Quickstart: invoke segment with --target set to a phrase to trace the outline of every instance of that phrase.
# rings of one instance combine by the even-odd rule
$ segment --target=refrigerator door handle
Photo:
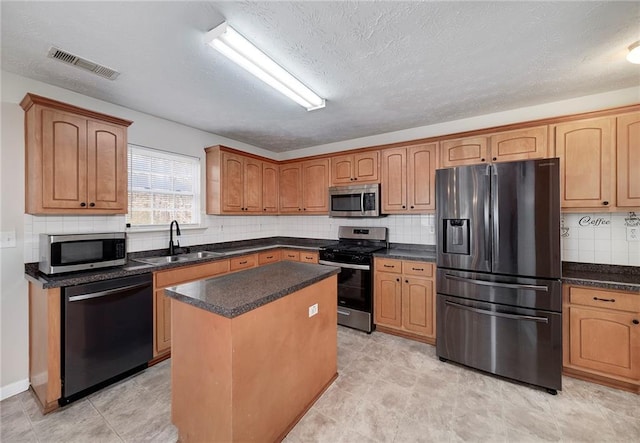
[[[487,286],[496,287],[500,287],[512,289],[524,289],[537,291],[548,292],[549,290],[548,286],[535,285],[523,284],[519,284],[500,282],[495,282],[473,279],[466,278],[453,275],[449,274],[445,274],[445,278],[447,279],[480,285]]]
[[[549,322],[548,318],[542,317],[513,314],[504,313],[493,311],[476,308],[453,302],[446,300],[445,304],[456,308],[465,310],[480,314],[511,319],[520,320],[533,321],[541,323],[547,323]]]
[[[491,237],[490,239],[491,231],[489,230],[490,222],[490,199],[489,195],[491,194],[491,172],[492,170],[491,165],[487,165],[485,177],[489,191],[485,196],[484,201],[484,242],[485,258],[485,262],[489,264],[489,269],[491,269]]]
[[[494,215],[492,221],[493,245],[500,245],[500,231],[498,225],[499,203],[498,188],[498,176],[496,168],[491,168],[491,200],[492,211]],[[494,247],[492,253],[493,257],[492,270],[494,270],[499,262],[499,254],[500,248],[498,247]]]

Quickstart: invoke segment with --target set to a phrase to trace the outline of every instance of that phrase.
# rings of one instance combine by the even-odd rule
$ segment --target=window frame
[[[191,223],[181,222],[179,226],[188,228],[199,228],[202,221],[201,215],[202,199],[201,176],[202,161],[200,157],[171,151],[163,150],[133,143],[128,143],[127,158],[127,178],[128,210],[125,218],[127,229],[145,231],[159,230],[159,228],[165,229],[168,224],[167,222],[144,224],[133,224],[130,217],[133,210],[133,200],[132,195],[134,191],[132,184],[132,179],[133,169],[131,163],[133,153],[138,152],[144,155],[145,152],[150,153],[149,158],[159,158],[171,161],[186,161],[191,164],[193,177],[192,186],[193,192],[189,193],[182,193],[173,191],[163,192],[159,189],[155,190],[151,190],[147,193],[151,195],[158,194],[193,195],[193,206],[191,210]],[[176,211],[175,205],[171,210],[171,220],[176,218],[175,210]],[[153,203],[150,209],[152,219],[153,217]],[[165,174],[164,176],[169,177],[173,179],[174,175]],[[138,192],[145,192],[139,189]]]

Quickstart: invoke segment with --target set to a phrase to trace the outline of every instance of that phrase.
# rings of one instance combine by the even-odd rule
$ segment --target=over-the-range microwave
[[[380,207],[380,184],[367,184],[365,185],[333,186],[329,188],[329,215],[332,217],[377,217],[381,216]]]
[[[123,265],[126,264],[126,232],[112,232],[110,233],[61,234],[40,234],[40,253],[39,270],[46,274],[53,274]]]

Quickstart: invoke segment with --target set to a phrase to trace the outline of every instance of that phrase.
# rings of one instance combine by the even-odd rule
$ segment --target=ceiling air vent
[[[56,59],[63,62],[94,73],[95,74],[113,81],[119,76],[119,72],[107,67],[98,64],[91,61],[72,54],[55,47],[51,47],[48,54],[48,57]]]

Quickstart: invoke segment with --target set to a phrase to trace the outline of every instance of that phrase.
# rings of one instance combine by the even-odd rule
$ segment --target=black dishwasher
[[[145,274],[62,288],[62,363],[62,396],[59,403],[66,404],[147,367],[147,363],[153,358],[153,307],[152,274]]]

